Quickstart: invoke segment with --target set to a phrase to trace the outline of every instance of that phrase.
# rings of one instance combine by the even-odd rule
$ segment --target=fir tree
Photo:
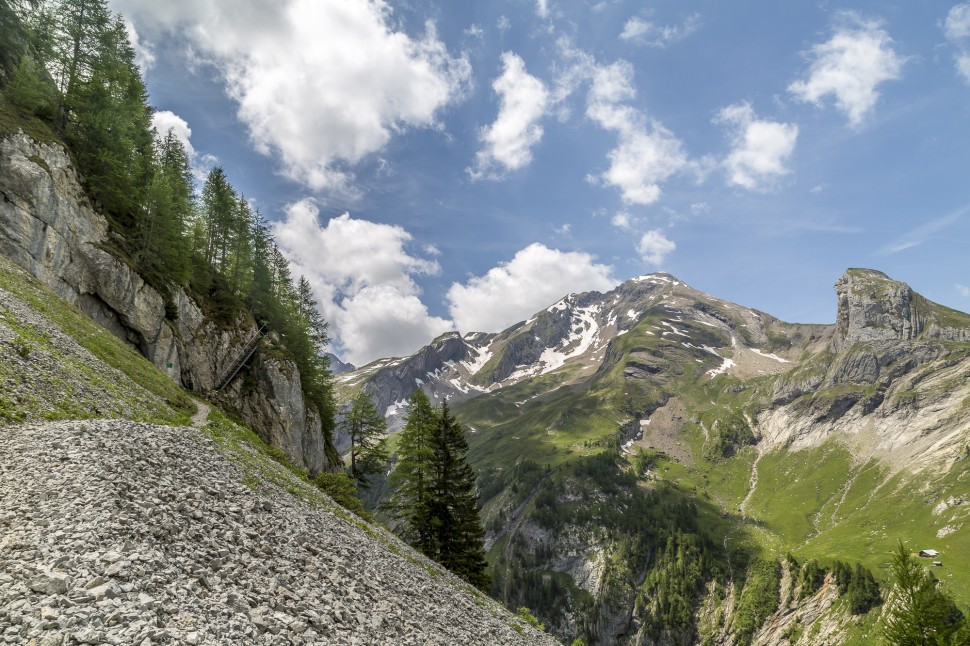
[[[449,569],[482,590],[487,590],[490,585],[483,549],[484,532],[479,516],[475,474],[467,460],[468,446],[464,431],[450,411],[445,401],[438,417],[433,447],[434,455],[434,483],[432,487],[432,511],[437,549],[436,560]]]
[[[367,488],[369,484],[368,476],[381,471],[388,460],[385,435],[387,430],[386,421],[373,404],[369,395],[361,389],[352,400],[351,407],[344,417],[343,427],[351,441],[349,474],[360,488]]]
[[[486,591],[490,585],[483,549],[484,532],[479,516],[475,474],[467,460],[468,445],[463,431],[445,403],[439,413],[433,409],[426,395],[419,389],[411,396],[406,424],[399,443],[399,461],[389,481],[392,487],[391,506],[397,519],[402,521],[401,531],[405,538],[421,551],[477,587]]]
[[[964,616],[949,597],[939,589],[937,581],[910,554],[908,549],[900,542],[892,555],[891,571],[894,584],[889,602],[890,612],[885,622],[884,635],[888,643],[894,646],[941,646],[966,644],[968,636]]]
[[[425,393],[419,388],[409,398],[407,418],[399,439],[397,464],[390,477],[389,483],[393,491],[387,505],[393,516],[401,523],[398,529],[404,538],[426,555],[433,555],[436,551],[431,530],[431,488],[433,480],[433,465],[434,455],[433,442],[436,423],[436,414]]]

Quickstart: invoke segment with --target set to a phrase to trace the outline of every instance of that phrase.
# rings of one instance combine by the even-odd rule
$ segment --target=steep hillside
[[[95,209],[83,189],[69,153],[59,142],[25,135],[13,109],[0,103],[0,254],[51,288],[58,296],[81,309],[105,329],[150,360],[175,383],[214,397],[237,410],[262,437],[282,450],[292,462],[318,473],[337,457],[322,433],[320,415],[304,400],[300,374],[290,356],[272,336],[262,343],[270,351],[257,353],[249,367],[247,379],[235,379],[221,395],[211,394],[222,374],[256,332],[257,324],[246,311],[238,311],[227,324],[210,313],[211,304],[179,287],[168,300],[147,282],[117,253],[106,217]]]
[[[894,542],[935,547],[947,556],[939,576],[958,598],[970,601],[970,545],[963,527],[970,509],[966,465],[970,428],[970,316],[930,302],[903,284],[872,270],[851,269],[837,282],[838,316],[835,325],[796,325],[704,294],[663,273],[630,280],[610,292],[573,295],[498,335],[443,336],[413,357],[379,362],[337,378],[345,390],[364,386],[398,420],[405,414],[404,400],[417,386],[450,401],[468,430],[487,518],[496,597],[531,607],[565,639],[581,636],[591,643],[691,643],[718,636],[726,643],[776,643],[780,633],[756,626],[738,628],[751,564],[793,553],[799,560],[817,558],[826,566],[859,560],[881,578]],[[842,642],[860,641],[875,619],[852,616],[841,602],[807,616]]]
[[[143,357],[21,270],[0,259],[0,545],[0,625],[5,643],[169,643],[173,644],[310,643],[353,644],[555,643],[378,527],[353,518],[309,483],[306,470],[289,465],[283,454],[205,403],[193,399]]]

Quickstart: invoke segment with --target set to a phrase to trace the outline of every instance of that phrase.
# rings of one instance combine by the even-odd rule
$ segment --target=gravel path
[[[206,425],[209,413],[211,409],[209,405],[199,400],[195,400],[198,409],[191,419],[193,427],[200,428]]]
[[[116,421],[86,421],[6,426],[0,435],[0,643],[45,646],[68,644],[555,644],[551,638],[517,624],[491,600],[457,591],[453,576],[430,572],[420,557],[401,558],[402,548],[391,540],[391,547],[324,510],[313,508],[283,491],[263,496],[242,484],[243,472],[219,453],[213,442],[195,430]]]

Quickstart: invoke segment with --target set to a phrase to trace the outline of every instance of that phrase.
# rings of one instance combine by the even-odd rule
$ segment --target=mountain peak
[[[675,285],[683,283],[674,276],[666,272],[653,272],[653,273],[636,276],[625,282],[664,282],[673,284]]]
[[[911,340],[920,337],[959,341],[970,341],[970,315],[939,305],[914,292],[908,284],[893,279],[880,271],[861,268],[850,268],[834,283],[838,299],[837,330],[838,343],[842,347],[852,344],[899,340]]]

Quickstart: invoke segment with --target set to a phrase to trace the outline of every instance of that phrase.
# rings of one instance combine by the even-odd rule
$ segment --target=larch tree
[[[364,390],[360,390],[354,397],[343,421],[343,428],[351,440],[349,474],[359,488],[366,488],[370,485],[369,476],[382,471],[389,458],[385,438],[387,427],[386,421],[374,405],[370,396]]]

